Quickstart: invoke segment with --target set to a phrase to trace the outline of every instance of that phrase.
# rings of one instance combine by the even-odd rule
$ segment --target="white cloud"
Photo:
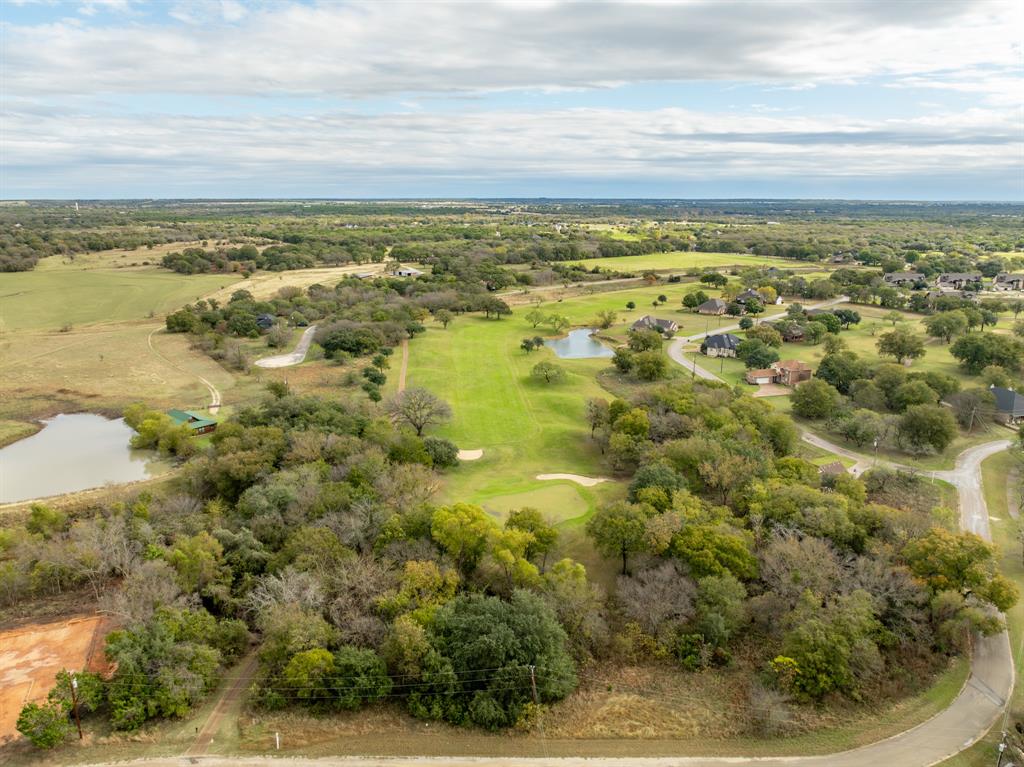
[[[252,117],[242,120],[220,117],[150,116],[106,118],[70,113],[15,112],[10,118],[7,148],[8,182],[21,190],[64,171],[72,181],[115,175],[124,184],[146,179],[174,186],[198,177],[263,184],[270,178],[286,185],[318,184],[328,180],[356,187],[390,183],[394,187],[415,178],[499,182],[505,179],[580,179],[665,181],[725,178],[875,178],[881,180],[926,174],[976,174],[1003,171],[1018,159],[1011,127],[1002,113],[979,111],[963,121],[937,115],[932,121],[867,121],[704,113],[669,108],[645,112],[598,109],[574,109],[539,113],[483,112],[460,114],[413,113],[370,116],[341,113],[304,118]]]
[[[65,93],[314,94],[361,96],[400,92],[444,92],[595,87],[635,81],[738,80],[800,88],[879,75],[915,78],[941,70],[988,69],[987,77],[1010,77],[1020,66],[1019,29],[1024,28],[1024,4],[1011,0],[916,2],[739,3],[696,0],[691,2],[583,5],[575,3],[323,3],[316,6],[281,2],[247,8],[234,0],[178,2],[171,13],[190,24],[124,22],[78,27],[65,23],[11,27],[7,33],[6,88],[17,94]],[[93,0],[124,7],[130,0]]]

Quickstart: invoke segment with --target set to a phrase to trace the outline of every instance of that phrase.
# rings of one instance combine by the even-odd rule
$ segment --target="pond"
[[[562,338],[544,341],[545,345],[552,349],[558,357],[571,359],[612,357],[614,353],[612,349],[602,344],[591,335],[596,332],[594,328],[580,328],[569,332],[567,336]]]
[[[156,452],[151,450],[133,450],[128,445],[133,432],[122,419],[110,420],[95,414],[82,413],[68,415],[62,414],[44,421],[42,430],[32,436],[16,442],[0,450],[0,504],[67,493],[104,486],[109,483],[124,483],[148,478],[166,470],[167,464],[159,460]]]

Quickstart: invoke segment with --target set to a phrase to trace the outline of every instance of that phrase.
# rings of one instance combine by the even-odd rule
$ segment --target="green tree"
[[[904,547],[903,554],[912,572],[926,583],[933,592],[954,591],[981,599],[1004,612],[1016,604],[1019,594],[1014,584],[999,572],[995,548],[975,534],[968,532],[952,532],[937,526],[922,537],[912,541]]]
[[[904,328],[898,328],[880,336],[876,343],[877,348],[880,355],[891,356],[901,363],[925,356],[924,342],[919,336]]]
[[[665,377],[668,369],[667,360],[660,350],[652,350],[636,353],[633,357],[633,371],[639,379],[646,381],[653,381]]]
[[[596,547],[606,557],[621,556],[623,575],[628,573],[628,559],[630,555],[646,550],[646,522],[654,513],[654,509],[646,504],[634,504],[623,502],[616,502],[598,510],[587,523],[586,528],[588,534],[594,541]]]
[[[773,363],[779,360],[779,354],[775,349],[758,339],[749,339],[741,342],[737,348],[737,357],[743,360],[748,369],[766,368]]]
[[[488,729],[507,728],[516,723],[533,699],[530,668],[536,668],[534,679],[538,700],[544,704],[563,699],[576,685],[575,667],[567,648],[567,637],[551,610],[539,596],[517,589],[508,601],[477,594],[460,596],[439,609],[427,635],[430,646],[419,686],[412,689],[407,699],[410,710],[417,716],[443,719],[457,724],[470,723]],[[482,675],[479,669],[490,669]]]
[[[948,408],[936,405],[921,404],[909,407],[897,423],[897,438],[900,444],[909,446],[912,450],[920,452],[931,449],[938,453],[946,449],[957,435],[957,422]]]
[[[496,527],[494,522],[480,506],[462,503],[457,503],[451,506],[440,507],[432,515],[430,528],[431,536],[450,556],[463,576],[470,576],[477,567],[487,548],[489,538]]]
[[[442,309],[435,310],[434,315],[435,321],[441,323],[444,329],[447,329],[448,325],[453,321],[454,317],[453,313],[447,309]],[[527,315],[527,320],[530,321],[529,312]]]
[[[540,560],[539,566],[542,573],[545,569],[547,558],[558,542],[558,530],[548,522],[538,509],[530,507],[523,508],[511,511],[505,523],[506,528],[530,533],[533,537],[527,544],[523,555],[529,560],[533,561]]]
[[[547,318],[546,322],[551,328],[554,333],[558,334],[571,325],[571,321],[567,317],[556,314],[552,314]]]
[[[334,702],[335,692],[333,685],[335,670],[334,656],[329,650],[322,648],[314,648],[297,653],[289,660],[280,675],[281,686],[286,689],[286,700],[306,705],[315,710],[329,710]]]
[[[44,704],[28,703],[23,707],[16,723],[16,729],[35,746],[42,749],[51,749],[63,743],[72,732],[72,725],[68,717],[68,713],[60,705],[49,702]]]
[[[953,337],[962,334],[967,329],[967,319],[962,311],[955,310],[935,314],[925,318],[923,322],[927,333],[930,337],[943,339],[947,344],[951,343]]]
[[[819,378],[814,378],[798,386],[791,395],[792,409],[795,414],[804,418],[815,419],[824,418],[832,413],[839,401],[839,392],[832,386]]]
[[[563,381],[567,378],[567,374],[564,368],[552,362],[544,360],[538,363],[531,369],[531,377],[546,384],[559,383]]]
[[[533,309],[525,314],[525,319],[530,323],[533,328],[536,328],[547,321],[548,315],[545,314],[538,309]]]

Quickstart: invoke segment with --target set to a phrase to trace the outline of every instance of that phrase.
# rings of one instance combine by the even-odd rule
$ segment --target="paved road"
[[[667,351],[671,359],[698,377],[708,380],[722,380],[718,376],[703,368],[687,358],[684,353],[684,347],[701,340],[709,335],[724,333],[739,329],[738,321],[737,323],[714,328],[694,335],[674,338],[670,341]],[[805,308],[811,309],[825,308],[849,301],[849,297],[844,295]],[[760,322],[775,320],[786,316],[786,312],[780,312],[760,318]]]
[[[314,336],[316,325],[310,325],[303,333],[294,350],[290,353],[262,358],[255,361],[256,366],[269,369],[286,367],[300,364],[305,358]]]
[[[888,739],[862,748],[825,757],[795,757],[757,760],[758,767],[780,767],[784,765],[855,767],[870,765],[901,767],[924,767],[935,764],[968,747],[983,736],[1001,714],[1015,684],[1015,671],[1008,635],[1004,632],[996,636],[976,638],[971,659],[971,674],[966,685],[949,707],[934,717],[912,729]],[[981,464],[985,459],[1010,447],[1011,440],[998,440],[967,449],[958,456],[952,470],[932,471],[931,476],[957,486],[961,515],[961,527],[991,541],[991,536],[981,477]],[[814,434],[803,432],[804,441],[857,462],[853,468],[863,471],[875,462],[865,456],[842,447]],[[751,759],[680,761],[669,764],[715,767],[730,764],[755,763]],[[683,366],[703,378],[721,380],[716,376],[683,356]],[[908,471],[921,470],[886,460],[878,460],[877,464]]]

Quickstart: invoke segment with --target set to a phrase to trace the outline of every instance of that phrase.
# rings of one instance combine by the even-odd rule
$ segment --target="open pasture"
[[[0,275],[0,332],[6,335],[14,331],[58,330],[63,327],[137,320],[163,315],[237,280],[234,275],[182,275],[152,266],[136,269],[45,269]]]
[[[773,266],[790,269],[809,265],[804,262],[772,257],[738,253],[694,252],[673,251],[664,253],[656,253],[634,256],[610,257],[572,261],[564,263],[579,263],[588,269],[598,265],[602,268],[623,271],[668,270],[684,271],[689,269],[712,268],[719,268],[731,266]]]
[[[164,333],[161,322],[152,322],[97,325],[68,332],[19,332],[0,335],[0,356],[3,360],[3,374],[0,378],[0,417],[22,421],[62,412],[89,411],[116,415],[132,401],[145,401],[154,407],[205,408],[211,396],[198,377],[204,377],[220,390],[225,399],[239,387],[256,386],[247,378],[237,379],[210,358],[189,348],[189,340],[182,335]]]

